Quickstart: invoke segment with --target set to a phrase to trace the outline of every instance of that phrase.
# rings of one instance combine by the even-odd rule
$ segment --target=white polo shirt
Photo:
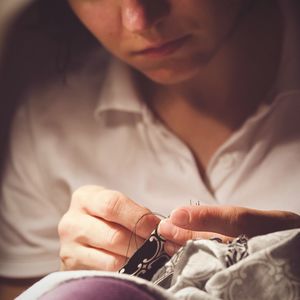
[[[27,100],[16,114],[12,131],[10,151],[1,193],[0,228],[0,275],[8,277],[21,277],[40,276],[59,268],[57,224],[68,208],[72,192],[82,185],[93,184],[121,191],[137,202],[156,212],[167,215],[175,207],[191,203],[224,204],[266,209],[286,210],[300,213],[300,67],[297,58],[300,48],[295,37],[296,31],[291,29],[294,25],[291,21],[287,26],[285,47],[280,74],[274,100],[270,106],[263,106],[217,150],[209,163],[207,174],[213,193],[209,191],[200,176],[193,156],[189,148],[158,121],[154,117],[136,91],[129,68],[117,60],[112,59],[107,69],[92,55],[86,58],[85,67],[67,75],[67,85],[55,79],[28,92]]]

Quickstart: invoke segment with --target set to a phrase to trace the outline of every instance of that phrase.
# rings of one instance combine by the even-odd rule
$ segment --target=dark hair
[[[51,37],[59,41],[74,37],[75,32],[77,37],[83,35],[89,36],[90,35],[84,27],[79,21],[70,8],[66,0],[42,0],[36,1],[35,20],[36,24],[35,25],[41,28],[44,32],[48,33]]]
[[[54,41],[57,45],[57,53],[55,54],[57,63],[57,71],[65,73],[72,56],[80,56],[82,51],[86,51],[90,48],[98,47],[101,45],[82,24],[74,14],[66,0],[39,0],[31,5],[20,19],[22,29],[35,31],[47,36],[47,38]]]
[[[7,36],[0,63],[0,89],[1,93],[0,110],[0,178],[7,147],[11,122],[12,117],[18,104],[23,101],[23,97],[28,89],[33,85],[37,85],[48,81],[50,76],[55,76],[59,74],[62,81],[66,82],[67,73],[72,64],[74,58],[78,61],[84,61],[84,57],[85,51],[92,47],[101,47],[99,43],[84,27],[73,13],[66,0],[37,0],[17,16],[15,22],[13,22],[9,33]],[[44,68],[43,64],[46,59],[52,59],[54,63],[53,69]],[[55,41],[53,46],[50,51],[47,47],[49,39]],[[46,45],[41,45],[40,40],[33,38],[37,35],[43,37],[42,42],[46,41]]]

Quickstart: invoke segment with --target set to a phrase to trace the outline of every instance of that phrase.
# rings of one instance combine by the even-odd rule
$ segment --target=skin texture
[[[110,270],[114,271],[118,270],[150,234],[159,222],[159,218],[150,214],[149,210],[140,206],[121,193],[109,190],[96,186],[87,186],[79,189],[73,195],[70,208],[61,221],[58,229],[61,240],[61,249],[60,254],[63,270],[86,269]],[[132,232],[136,233],[133,239]]]
[[[183,2],[176,0],[122,0],[115,1],[103,0],[69,0],[70,5],[80,20],[110,52],[139,71],[137,80],[143,97],[159,119],[193,151],[202,176],[210,158],[217,148],[256,110],[258,105],[263,101],[275,78],[279,62],[281,45],[281,17],[276,2],[270,0],[264,1],[230,0],[226,1],[212,0],[188,0]],[[183,37],[187,37],[185,43],[173,53],[154,57],[138,52]],[[195,136],[195,127],[200,129]],[[199,136],[203,137],[200,141]]]
[[[178,208],[171,212],[170,217],[159,224],[159,233],[169,240],[166,246],[167,251],[171,255],[188,240],[193,239],[205,239],[215,237],[220,238],[223,242],[227,242],[240,235],[246,233],[248,237],[279,231],[283,229],[290,229],[300,227],[300,217],[296,214],[283,211],[268,211],[258,210],[240,207],[224,206],[199,206],[195,207],[191,206]]]
[[[146,1],[134,0],[115,1],[105,0],[100,1],[90,0],[69,0],[70,5],[83,23],[109,51],[150,78],[160,83],[173,84],[191,78],[199,71],[199,67],[206,64],[222,44],[228,35],[233,29],[238,18],[249,5],[250,0],[230,0],[226,1],[210,0],[189,0],[185,1],[171,0]],[[150,45],[163,43],[188,35],[188,40],[184,46],[173,55],[153,60],[135,53],[149,47]]]
[[[152,91],[144,95],[147,102],[159,119],[191,149],[199,168],[199,175],[206,181],[205,170],[210,158],[216,150],[255,110],[262,101],[273,82],[279,63],[281,39],[281,26],[279,10],[274,1],[217,0],[69,0],[70,5],[80,20],[110,52],[138,71],[137,80],[146,92]],[[135,245],[127,246],[131,236],[136,229],[138,246],[144,241],[159,222],[157,217],[146,216],[135,229],[136,222],[149,211],[119,192],[111,191],[95,186],[82,187],[74,193],[69,210],[62,219],[59,225],[59,232],[61,243],[62,270],[86,269],[117,270],[136,249]],[[168,220],[160,223],[159,232],[168,239],[167,252],[172,253],[189,238],[208,238],[218,236],[225,241],[243,232],[250,236],[283,229],[299,227],[299,216],[289,212],[263,211],[234,207],[192,207],[175,209]],[[186,37],[185,43],[175,51],[166,55],[148,56],[142,51],[182,37]],[[185,213],[189,213],[187,220],[183,223]],[[200,128],[196,136],[193,128]],[[249,8],[250,1],[254,6]]]

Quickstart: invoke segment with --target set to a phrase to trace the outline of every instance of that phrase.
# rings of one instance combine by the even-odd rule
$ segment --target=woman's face
[[[172,84],[181,82],[195,76],[199,70],[213,55],[215,50],[223,41],[226,36],[232,29],[241,12],[252,0],[68,0],[72,8],[81,21],[104,46],[114,55],[141,72],[154,81],[164,84]]]

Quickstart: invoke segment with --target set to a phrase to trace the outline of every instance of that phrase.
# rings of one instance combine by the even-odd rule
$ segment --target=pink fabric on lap
[[[77,279],[63,283],[54,289],[42,296],[39,300],[99,300],[103,299],[108,300],[120,300],[118,299],[127,300],[160,300],[159,296],[151,294],[147,291],[142,289],[142,287],[132,282],[115,278],[107,277],[92,277],[86,278]]]

